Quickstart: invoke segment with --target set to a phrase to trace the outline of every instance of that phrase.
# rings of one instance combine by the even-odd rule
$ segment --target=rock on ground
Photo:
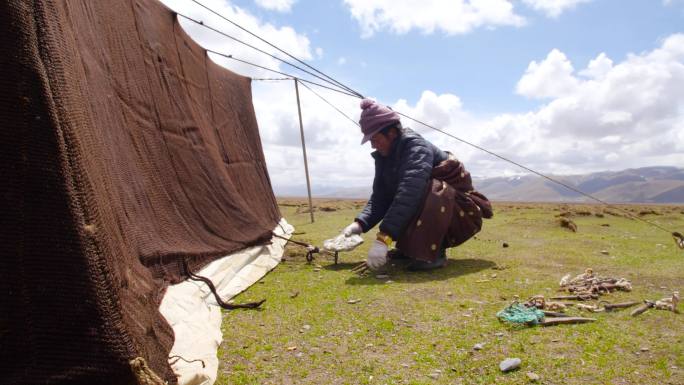
[[[521,359],[517,358],[506,358],[506,359],[502,361],[499,365],[500,370],[503,372],[508,372],[519,368],[521,364]]]

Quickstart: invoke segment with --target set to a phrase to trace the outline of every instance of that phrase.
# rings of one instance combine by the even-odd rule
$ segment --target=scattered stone
[[[361,302],[361,299],[350,299],[346,302],[349,304],[355,304]]]
[[[606,250],[601,250],[600,253],[604,255],[608,255],[610,253]]]
[[[389,275],[387,274],[380,274],[376,275],[376,278],[379,279],[388,279],[389,277]]]
[[[480,343],[478,343],[473,346],[473,350],[478,351],[482,350],[484,348],[484,344]]]
[[[302,329],[305,330],[310,330],[311,328],[312,327],[308,324],[304,324],[306,325],[303,325]]]
[[[502,332],[497,332],[499,333],[495,333],[495,336],[499,337],[503,337],[505,334]]]
[[[409,364],[403,363],[400,365],[405,368],[409,368],[410,366]]]
[[[453,292],[447,292],[446,295],[450,297],[453,296]]]
[[[504,248],[508,248],[509,246],[509,244],[505,242],[503,242],[502,247]]]
[[[491,274],[490,277],[492,278],[496,278],[497,276],[497,274],[495,273],[493,274]]]
[[[650,349],[647,347],[643,347],[639,350],[642,352],[648,352]]]
[[[666,290],[668,288],[665,286],[660,286],[661,291],[662,290]]]
[[[292,351],[297,350],[297,346],[291,346],[286,348],[288,351]]]
[[[314,268],[313,271],[316,272],[322,271],[321,270],[321,268]]]
[[[303,353],[301,352],[297,352],[295,355],[296,358],[300,358],[303,357]]]
[[[290,294],[290,298],[295,298],[299,295],[299,291],[296,291]]]
[[[550,342],[558,342],[561,340],[559,339],[554,339]]]
[[[388,280],[384,282],[387,284],[394,283],[394,281],[392,280]]]
[[[507,372],[515,370],[519,368],[521,364],[521,359],[517,358],[506,358],[506,359],[502,361],[499,365],[499,367],[502,372]]]
[[[540,380],[540,376],[537,374],[533,372],[527,372],[526,374],[530,382],[536,382]]]

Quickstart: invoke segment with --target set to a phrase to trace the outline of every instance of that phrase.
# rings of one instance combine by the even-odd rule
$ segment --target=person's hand
[[[363,231],[362,227],[361,226],[357,221],[354,221],[346,227],[343,231],[343,234],[347,237],[349,237],[355,234],[357,235],[362,233]]]
[[[372,270],[376,270],[378,269],[387,263],[388,245],[384,242],[376,239],[370,249],[368,255],[366,263],[368,267]]]

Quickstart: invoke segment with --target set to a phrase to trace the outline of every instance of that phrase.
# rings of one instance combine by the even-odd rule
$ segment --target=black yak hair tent
[[[130,361],[140,357],[163,381],[177,382],[168,360],[175,335],[158,310],[166,286],[184,280],[183,260],[193,271],[226,254],[268,242],[281,217],[270,184],[252,103],[250,79],[231,72],[209,60],[207,53],[181,30],[175,14],[156,0],[10,0],[0,2],[0,175],[2,254],[0,265],[0,382],[10,384],[136,384]]]

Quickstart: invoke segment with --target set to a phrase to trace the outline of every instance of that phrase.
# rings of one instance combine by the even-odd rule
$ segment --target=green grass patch
[[[367,242],[352,252],[341,253],[338,266],[328,257],[318,256],[314,264],[306,264],[302,248],[288,245],[285,261],[255,285],[237,297],[237,301],[268,299],[261,310],[224,311],[224,341],[220,348],[219,384],[519,384],[528,382],[526,371],[534,372],[547,384],[684,384],[684,315],[652,310],[634,319],[627,311],[591,314],[597,323],[540,328],[515,327],[500,323],[494,315],[517,297],[524,300],[539,293],[549,297],[557,293],[558,282],[565,273],[578,274],[589,266],[600,275],[629,278],[635,288],[631,293],[617,292],[601,298],[613,302],[648,299],[656,300],[684,287],[684,252],[676,248],[668,234],[638,220],[623,217],[618,211],[587,205],[497,203],[494,218],[485,222],[483,231],[462,246],[448,251],[448,267],[431,273],[408,273],[397,267],[389,269],[391,283],[371,275],[359,278],[348,270],[364,259],[375,230],[364,236]],[[337,235],[353,218],[365,202],[350,200],[315,200],[315,223],[310,223],[306,200],[280,200],[283,216],[296,227],[295,239],[322,246],[323,240]],[[684,229],[682,206],[620,206],[643,219],[680,232]],[[501,374],[497,364],[508,356],[522,359],[521,370]],[[573,220],[579,226],[576,234],[560,226],[560,213]],[[474,344],[483,344],[483,350],[474,351]],[[586,315],[570,308],[569,314]],[[360,299],[359,303],[349,304],[348,299]]]

